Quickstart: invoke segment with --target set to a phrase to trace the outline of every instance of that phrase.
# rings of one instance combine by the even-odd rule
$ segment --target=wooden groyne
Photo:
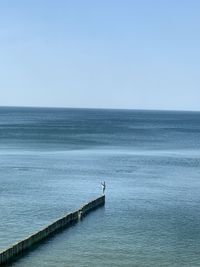
[[[44,240],[55,234],[59,231],[70,226],[71,225],[77,222],[80,218],[85,216],[90,212],[104,205],[105,203],[105,196],[102,196],[84,205],[78,210],[67,215],[55,221],[43,229],[39,231],[19,242],[13,245],[7,249],[1,252],[0,253],[0,266],[3,266],[8,263],[11,262],[21,255],[26,251],[29,250],[34,247],[34,245],[38,244]]]

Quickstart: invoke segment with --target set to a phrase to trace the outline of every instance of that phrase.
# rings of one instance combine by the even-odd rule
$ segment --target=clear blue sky
[[[0,0],[0,105],[29,106],[86,107],[107,108],[160,109],[200,110],[200,0],[53,0]]]

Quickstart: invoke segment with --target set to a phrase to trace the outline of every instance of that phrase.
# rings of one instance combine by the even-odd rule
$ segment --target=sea
[[[0,251],[34,233],[67,213],[75,210],[85,203],[101,195],[101,182],[106,181],[106,205],[90,214],[72,227],[47,240],[9,266],[18,267],[119,267],[195,267],[200,266],[200,112],[194,112],[88,109],[54,108],[34,108],[0,107]]]

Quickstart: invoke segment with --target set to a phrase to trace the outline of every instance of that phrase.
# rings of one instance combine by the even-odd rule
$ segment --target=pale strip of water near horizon
[[[144,267],[169,266],[200,266],[200,112],[172,112],[117,110],[71,109],[19,108],[0,108],[0,247],[1,251],[14,243],[39,230],[51,222],[69,212],[75,210],[88,201],[97,197],[101,194],[100,182],[105,180],[107,185],[106,194],[106,205],[92,213],[79,223],[52,238],[47,240],[34,250],[12,264],[12,266],[26,267],[45,266],[51,267],[122,266]]]

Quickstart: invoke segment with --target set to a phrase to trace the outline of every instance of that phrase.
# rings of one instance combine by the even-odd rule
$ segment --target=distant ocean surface
[[[18,267],[78,267],[126,267],[169,267],[200,266],[200,112],[172,112],[116,110],[74,109],[27,108],[11,108],[1,107],[0,112],[0,246],[1,250],[35,232],[66,213],[76,209],[89,200],[98,197],[101,193],[100,182],[105,180],[107,185],[106,196],[106,206],[96,211],[75,226],[48,240],[36,249],[11,265]]]

